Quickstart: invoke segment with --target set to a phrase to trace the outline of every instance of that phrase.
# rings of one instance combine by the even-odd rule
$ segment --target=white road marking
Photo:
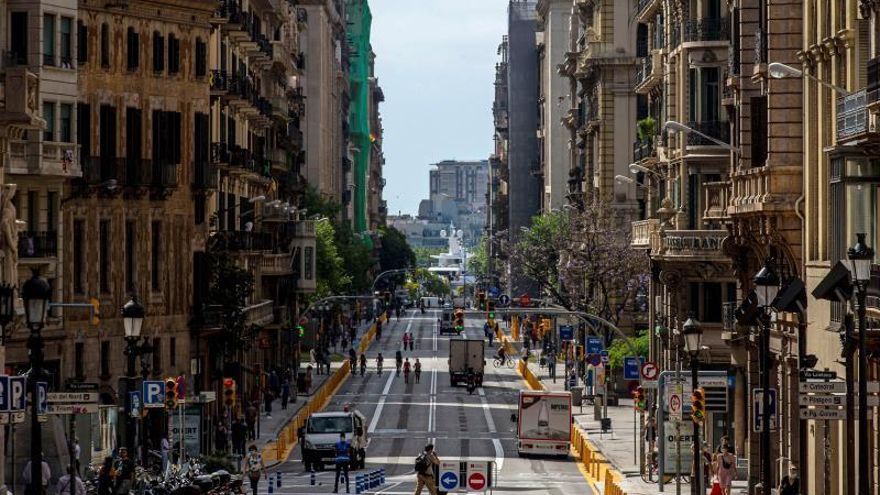
[[[483,410],[488,428],[490,433],[497,433],[496,427],[493,419],[491,415],[490,409],[484,389],[480,388],[478,391],[481,399]],[[494,437],[492,441],[495,451],[495,462],[498,470],[503,469],[504,459],[504,451],[500,439]]]
[[[431,375],[431,380],[429,396],[429,403],[428,426],[427,431],[431,433],[436,433],[436,410],[437,404],[436,399],[437,377],[437,369],[433,368]],[[436,437],[430,437],[430,443],[434,443],[436,441]]]
[[[375,412],[368,427],[368,433],[371,434],[375,431],[377,425],[383,411],[387,396],[389,392],[396,374],[389,371],[389,375],[380,398]],[[412,324],[412,320],[411,317],[406,329],[408,332]]]

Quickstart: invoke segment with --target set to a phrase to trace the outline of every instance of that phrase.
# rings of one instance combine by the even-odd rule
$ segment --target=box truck
[[[456,386],[460,383],[466,383],[468,370],[472,368],[476,376],[477,385],[482,386],[485,361],[485,342],[481,339],[458,339],[454,338],[449,341],[450,345],[450,351],[448,363],[451,385]]]
[[[571,392],[520,391],[517,419],[517,447],[519,455],[530,454],[561,456],[565,457],[569,454],[572,422],[571,407]]]

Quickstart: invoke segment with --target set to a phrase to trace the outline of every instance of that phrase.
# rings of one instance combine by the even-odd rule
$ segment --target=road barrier
[[[590,478],[590,482],[596,485],[604,485],[603,495],[628,495],[620,484],[624,478],[588,439],[586,434],[578,427],[573,427],[571,437],[572,453],[576,460],[583,465],[585,474]]]
[[[519,354],[513,346],[511,339],[502,331],[499,328],[498,337],[504,347],[506,355],[511,359],[517,359],[517,363],[516,367],[517,371],[532,390],[546,390],[542,383],[533,373],[522,359],[517,357]]]
[[[268,462],[282,462],[287,459],[298,441],[297,431],[303,426],[310,415],[323,409],[350,374],[350,366],[346,360],[340,368],[336,370],[318,390],[313,394],[311,398],[284,426],[276,439],[266,444],[262,451],[262,458]],[[374,339],[377,325],[373,324],[364,334],[359,345],[359,349],[362,354]]]

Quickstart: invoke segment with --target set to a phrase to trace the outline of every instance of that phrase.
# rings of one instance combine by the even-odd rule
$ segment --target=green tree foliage
[[[380,269],[383,271],[397,269],[410,268],[415,266],[416,262],[416,256],[412,249],[409,245],[403,233],[391,226],[380,227],[381,236],[381,248],[379,254]]]
[[[472,252],[468,253],[467,265],[467,269],[470,274],[479,278],[488,275],[488,237],[484,234],[481,238],[476,248]]]
[[[305,190],[300,208],[307,210],[307,215],[317,215],[321,217],[326,217],[332,219],[336,219],[341,209],[340,204],[330,199],[324,198],[315,187],[308,185]]]
[[[210,273],[209,287],[207,297],[207,304],[220,312],[224,345],[227,353],[246,344],[246,316],[244,310],[254,287],[254,277],[249,271],[238,266],[228,252],[222,251],[209,251],[208,258]]]
[[[531,228],[521,233],[520,237],[513,250],[513,264],[518,267],[522,274],[538,283],[543,291],[548,293],[563,306],[572,309],[571,298],[562,285],[560,279],[559,267],[560,255],[564,245],[571,237],[569,217],[565,212],[558,212],[533,217]]]
[[[648,331],[643,331],[634,338],[619,338],[614,340],[608,349],[609,363],[612,368],[619,370],[623,368],[624,362],[624,358],[631,356],[647,357],[649,352],[650,335]]]
[[[416,266],[421,267],[429,267],[433,260],[432,256],[441,254],[447,251],[445,248],[435,248],[417,247],[413,249],[416,259]]]
[[[340,251],[337,247],[336,232],[332,223],[328,221],[318,221],[316,225],[316,264],[317,284],[316,299],[344,291],[350,286],[352,281],[346,270],[346,264]]]

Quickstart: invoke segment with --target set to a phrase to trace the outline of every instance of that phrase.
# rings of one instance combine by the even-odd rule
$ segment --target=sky
[[[487,159],[493,151],[492,105],[494,97],[494,67],[498,60],[497,48],[506,30],[508,0],[369,0],[372,14],[371,43],[376,56],[375,74],[386,98],[380,109],[384,130],[383,149],[386,159],[383,175],[387,180],[384,192],[389,214],[417,213],[419,202],[428,197],[428,172],[431,164],[447,159]]]

